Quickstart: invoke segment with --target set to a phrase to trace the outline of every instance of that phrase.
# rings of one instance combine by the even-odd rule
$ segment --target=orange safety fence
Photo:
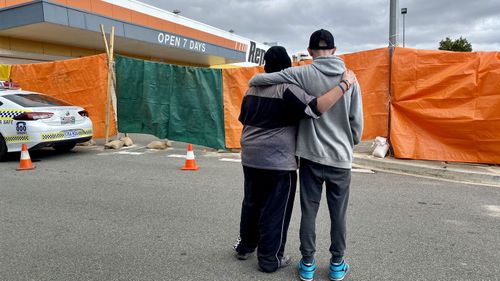
[[[500,164],[500,52],[459,53],[396,48],[392,64],[391,141],[396,157],[401,158]],[[10,77],[25,89],[44,93],[85,108],[89,113],[94,123],[94,137],[99,138],[104,137],[107,82],[107,70],[106,55],[94,56],[55,62],[12,66]],[[389,112],[388,108],[390,71],[389,66],[389,52],[387,48],[342,55],[347,67],[355,71],[362,90],[365,124],[363,139],[372,139],[377,136],[387,136]],[[253,75],[263,72],[263,67],[254,67],[222,70],[223,80],[225,142],[226,148],[239,148],[242,126],[238,120],[242,99],[248,87],[248,82]],[[115,120],[111,117],[110,134],[117,135]],[[308,64],[312,61],[306,61],[299,64]]]
[[[373,139],[377,136],[387,136],[388,130],[388,99],[389,77],[389,57],[387,48],[373,50],[344,55],[340,56],[345,60],[347,67],[353,70],[356,74],[361,87],[363,100],[365,129],[364,127],[363,139]],[[240,141],[242,130],[242,126],[238,119],[242,100],[245,93],[248,88],[248,82],[252,76],[263,71],[263,67],[249,67],[251,68],[223,69],[225,130],[226,136],[226,147],[231,148],[240,148]],[[312,63],[312,60],[294,63],[295,66],[308,64]]]
[[[341,55],[347,67],[355,72],[361,89],[363,102],[364,125],[362,140],[371,140],[378,136],[387,136],[388,132],[389,98],[389,85],[390,69],[389,52],[388,48],[377,49],[349,54]]]
[[[500,53],[490,52],[460,53],[397,48],[393,60],[392,84],[393,90],[393,98],[391,112],[391,139],[396,157],[402,158],[500,164]]]
[[[223,81],[224,116],[225,135],[226,148],[240,148],[240,140],[243,126],[238,120],[239,115],[243,98],[244,95],[248,88],[248,82],[255,74],[265,72],[262,66],[258,67],[249,67],[233,69],[222,69]]]
[[[12,65],[11,76],[12,80],[20,84],[23,89],[43,93],[58,98],[71,104],[83,107],[87,110],[93,123],[93,137],[102,139],[105,135],[105,122],[108,68],[107,67],[107,56],[104,54],[80,58],[61,61],[34,64]],[[114,111],[111,107],[110,120],[110,135],[117,135],[116,124],[114,118]]]

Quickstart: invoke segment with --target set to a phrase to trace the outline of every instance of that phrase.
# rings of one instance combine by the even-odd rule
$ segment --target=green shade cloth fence
[[[215,69],[178,66],[129,58],[122,56],[116,56],[117,96],[118,126],[120,132],[129,133],[141,133],[154,135],[158,137],[216,148],[224,148],[225,137],[224,132],[223,100],[222,85],[222,73],[220,69]]]

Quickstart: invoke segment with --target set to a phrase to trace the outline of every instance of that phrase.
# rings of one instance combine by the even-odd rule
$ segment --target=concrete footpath
[[[368,168],[373,170],[404,174],[414,175],[423,177],[436,178],[450,181],[483,185],[496,186],[500,187],[500,165],[494,165],[467,163],[463,163],[436,161],[417,160],[405,159],[399,159],[389,156],[383,158],[379,158],[372,156],[372,141],[366,141],[355,147],[353,164],[355,168]]]

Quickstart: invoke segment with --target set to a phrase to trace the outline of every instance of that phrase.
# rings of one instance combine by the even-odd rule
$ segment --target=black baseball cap
[[[329,31],[322,29],[316,31],[311,34],[309,44],[309,48],[313,50],[326,49],[333,49],[335,48],[334,37]]]
[[[266,73],[278,72],[282,70],[291,66],[291,60],[285,48],[281,46],[274,46],[269,48],[264,55],[265,64],[264,67]]]

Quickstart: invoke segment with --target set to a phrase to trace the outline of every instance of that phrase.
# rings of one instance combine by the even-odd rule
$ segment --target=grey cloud
[[[335,36],[339,51],[343,53],[388,46],[389,0],[361,0],[339,1],[313,0],[272,0],[196,0],[190,1],[172,0],[168,1],[154,0],[143,0],[141,1],[170,11],[180,9],[183,16],[226,30],[234,29],[236,34],[261,42],[270,42],[277,41],[292,53],[306,49],[310,33],[320,28],[330,29]],[[408,47],[437,49],[440,40],[446,37],[454,37],[464,36],[472,43],[475,50],[500,50],[500,1],[496,0],[400,0],[400,7],[408,7],[406,19],[406,41]]]

